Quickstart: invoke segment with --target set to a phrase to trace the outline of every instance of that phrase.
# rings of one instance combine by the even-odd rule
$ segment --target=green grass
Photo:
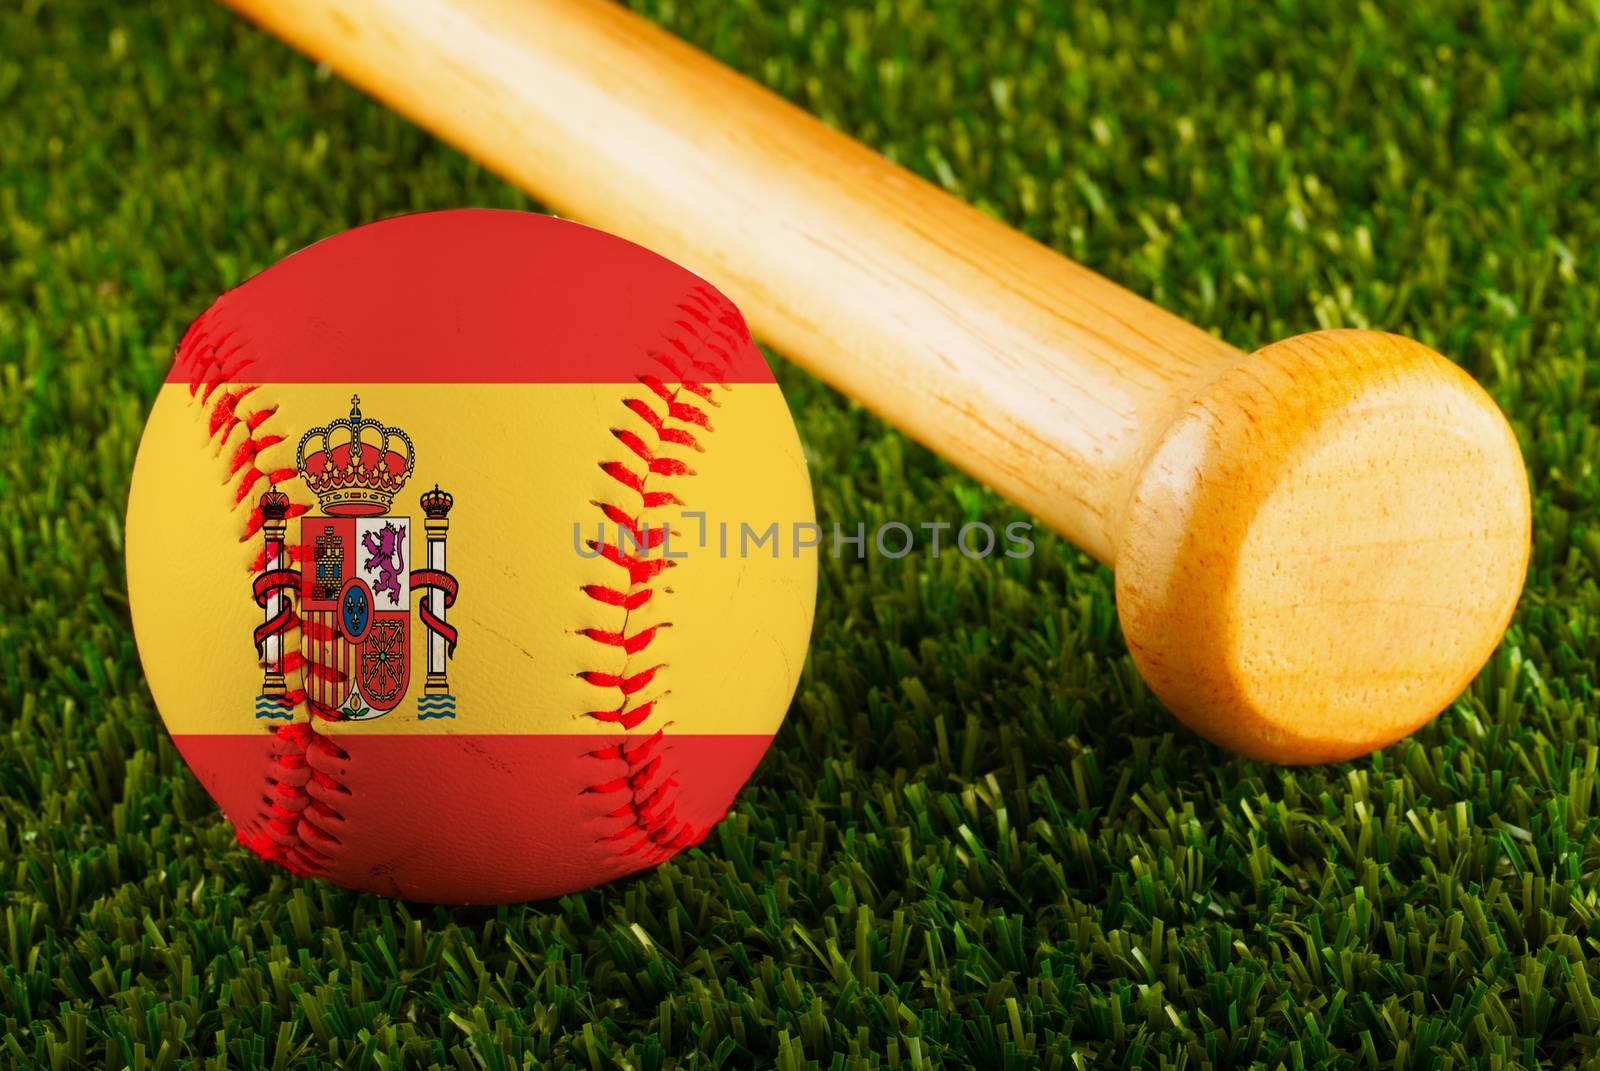
[[[1287,770],[1236,759],[1181,731],[1138,681],[1118,633],[1108,572],[1048,537],[1031,561],[826,561],[814,644],[799,699],[752,785],[702,847],[639,879],[543,905],[457,911],[383,901],[285,877],[244,852],[170,745],[141,678],[124,595],[120,518],[141,423],[182,329],[219,291],[317,238],[386,214],[461,205],[529,206],[526,198],[223,11],[202,3],[9,0],[0,11],[0,862],[6,881],[0,945],[0,1064],[49,1067],[932,1068],[1600,1066],[1600,814],[1596,674],[1600,640],[1600,5],[1581,2],[1187,4],[1148,0],[1056,11],[999,0],[887,0],[844,14],[825,0],[644,4],[669,27],[959,194],[1245,348],[1320,325],[1375,325],[1410,333],[1459,359],[1506,409],[1524,446],[1536,494],[1535,548],[1528,588],[1506,640],[1467,694],[1417,736],[1353,764]],[[781,361],[826,520],[1016,518],[1013,509]]]

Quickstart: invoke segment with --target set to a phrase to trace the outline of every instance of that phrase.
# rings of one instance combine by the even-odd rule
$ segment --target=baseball
[[[805,461],[786,403],[736,308],[709,283],[662,257],[603,232],[538,214],[466,209],[408,216],[360,227],[302,250],[224,294],[188,328],[142,435],[128,504],[126,550],[132,620],[150,687],[177,747],[250,850],[294,873],[373,893],[443,903],[496,903],[558,896],[645,869],[698,842],[725,813],[780,726],[804,660],[815,596],[816,551],[786,533],[814,519]]]

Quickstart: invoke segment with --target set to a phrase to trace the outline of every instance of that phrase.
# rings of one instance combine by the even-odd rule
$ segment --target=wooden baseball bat
[[[1467,375],[1423,345],[1373,331],[1320,332],[1244,353],[966,205],[628,11],[596,0],[227,0],[235,8],[561,211],[641,243],[700,272],[734,298],[759,336],[1114,567],[1119,613],[1135,664],[1170,709],[1204,735],[1252,756],[1281,761],[1324,761],[1361,754],[1409,733],[1451,702],[1491,654],[1516,604],[1529,555],[1530,501],[1518,444],[1497,407]]]

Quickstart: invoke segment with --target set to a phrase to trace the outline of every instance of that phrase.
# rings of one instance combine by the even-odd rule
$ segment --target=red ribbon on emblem
[[[258,575],[253,582],[253,592],[256,604],[264,609],[270,596],[279,591],[298,588],[301,581],[301,571],[292,569],[275,569]],[[271,636],[287,627],[293,616],[289,600],[286,596],[280,603],[278,612],[270,619],[254,628],[254,641],[258,657],[263,657],[265,641]]]
[[[410,574],[410,587],[413,592],[438,590],[444,594],[444,606],[448,610],[455,601],[458,589],[458,581],[450,574],[442,570],[428,569],[417,569]],[[418,601],[418,611],[420,619],[427,628],[444,639],[448,653],[452,658],[458,635],[457,629],[433,613],[427,598]]]

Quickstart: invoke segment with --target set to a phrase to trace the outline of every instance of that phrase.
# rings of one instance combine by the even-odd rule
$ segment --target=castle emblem
[[[362,415],[359,397],[353,397],[350,415],[304,433],[296,457],[298,476],[319,502],[320,512],[301,516],[298,542],[286,541],[294,510],[287,494],[275,487],[261,495],[263,565],[254,582],[254,595],[266,618],[253,634],[265,675],[256,703],[256,717],[289,718],[302,698],[319,717],[341,720],[371,720],[398,708],[411,690],[412,603],[426,634],[426,678],[415,704],[417,718],[455,717],[455,700],[447,680],[447,662],[454,652],[458,631],[445,620],[457,594],[458,582],[445,570],[451,496],[436,486],[421,496],[424,566],[413,567],[413,518],[391,513],[394,501],[415,469],[415,450],[406,432]],[[286,651],[286,640],[298,624],[301,651]],[[289,680],[298,666],[299,680]]]

